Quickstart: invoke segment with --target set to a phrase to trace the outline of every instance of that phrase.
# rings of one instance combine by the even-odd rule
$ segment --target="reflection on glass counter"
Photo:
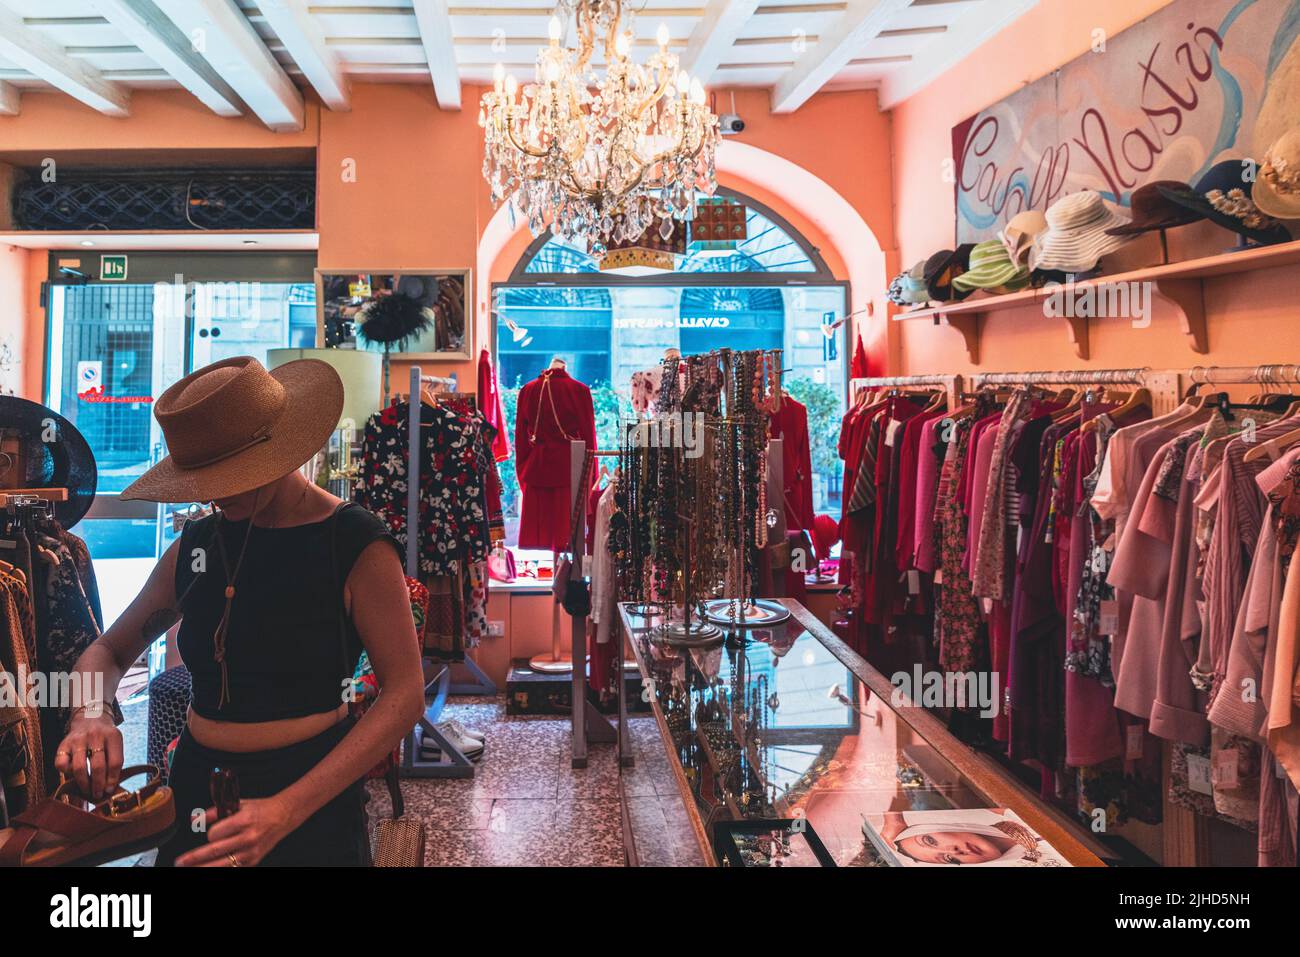
[[[900,812],[988,808],[999,805],[903,718],[909,708],[895,708],[877,692],[890,696],[888,686],[873,689],[800,619],[809,617],[800,606],[792,619],[773,627],[731,631],[724,641],[707,649],[671,647],[653,640],[658,619],[634,615],[626,605],[620,607],[670,759],[697,836],[718,862],[789,866],[819,866],[818,847],[838,866],[880,866],[886,862],[863,830],[867,819]],[[753,823],[771,821],[772,828],[753,828]]]

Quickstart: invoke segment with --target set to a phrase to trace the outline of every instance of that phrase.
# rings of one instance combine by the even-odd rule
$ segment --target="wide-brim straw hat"
[[[1000,240],[989,240],[977,244],[971,252],[968,270],[952,280],[954,290],[969,293],[979,290],[1017,291],[1026,287],[1030,279],[1028,270],[1011,260],[1008,251]]]
[[[1048,229],[1037,237],[1030,252],[1029,262],[1031,269],[1081,273],[1093,270],[1101,258],[1130,241],[1131,237],[1114,235],[1110,231],[1129,222],[1126,217],[1106,205],[1099,193],[1086,190],[1062,198],[1046,212]]]
[[[1162,194],[1168,199],[1223,227],[1260,244],[1275,244],[1287,241],[1292,237],[1279,221],[1261,209],[1254,200],[1255,181],[1259,166],[1249,159],[1230,159],[1216,164],[1192,187],[1183,186],[1179,188],[1161,187]]]
[[[1285,134],[1269,148],[1254,185],[1253,199],[1257,207],[1266,214],[1279,219],[1300,219],[1300,128]]]
[[[268,371],[252,357],[235,357],[211,364],[177,381],[158,398],[153,409],[171,453],[125,489],[119,497],[161,502],[206,502],[246,493],[284,477],[311,459],[325,444],[338,425],[344,402],[344,388],[339,375],[328,363],[313,359],[296,360]]]

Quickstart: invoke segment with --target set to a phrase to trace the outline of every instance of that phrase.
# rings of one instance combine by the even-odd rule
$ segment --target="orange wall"
[[[902,374],[1144,366],[1185,369],[1194,365],[1271,363],[1300,360],[1300,331],[1294,318],[1294,273],[1276,269],[1248,276],[1228,277],[1205,284],[1211,353],[1202,356],[1190,350],[1172,312],[1156,307],[1150,328],[1135,329],[1120,319],[1091,322],[1091,358],[1086,364],[1076,357],[1061,320],[1046,319],[1037,307],[996,314],[984,322],[980,366],[970,365],[957,331],[922,321],[891,323],[893,368]],[[1042,0],[1035,8],[946,74],[893,111],[894,172],[899,260],[902,268],[954,243],[954,188],[942,178],[944,160],[951,157],[951,128],[980,110],[1086,52],[1096,27],[1112,35],[1164,7],[1168,0]],[[1205,223],[1171,232],[1171,258],[1178,259],[1219,252],[1232,245],[1232,235]],[[1154,236],[1135,242],[1106,263],[1112,269],[1159,263],[1158,242]]]
[[[435,268],[484,268],[493,280],[505,278],[529,240],[526,229],[520,229],[494,263],[477,264],[478,242],[494,212],[481,174],[482,142],[475,105],[482,90],[466,87],[462,112],[438,110],[431,85],[357,84],[350,113],[334,113],[310,103],[304,132],[272,134],[253,118],[221,119],[183,92],[136,92],[130,119],[107,118],[60,94],[25,94],[20,115],[0,119],[0,159],[31,164],[46,156],[70,165],[140,161],[190,163],[228,151],[271,158],[279,151],[317,150],[319,265],[322,269]],[[736,109],[746,119],[747,130],[735,139],[794,161],[831,186],[858,212],[890,256],[894,247],[889,116],[879,111],[874,91],[821,94],[792,115],[771,115],[766,91],[736,91]],[[32,251],[24,290],[6,283],[0,293],[10,316],[25,315],[25,393],[39,396],[45,317],[26,293],[43,279],[45,253]],[[741,180],[723,177],[724,184],[750,193],[785,216],[819,248],[838,277],[846,278],[856,250],[835,248],[800,206],[800,196],[775,196]],[[458,371],[467,385],[473,381],[475,360],[422,363],[429,371],[441,374]],[[488,319],[485,297],[476,296],[474,356],[487,341]],[[718,92],[716,109],[731,111],[731,93]],[[393,383],[403,383],[404,365],[395,362]]]
[[[0,296],[0,355],[9,354],[12,365],[8,368],[0,368],[0,394],[27,394],[24,378],[27,322],[23,304],[26,293],[28,258],[27,249],[0,244],[0,289],[6,292]]]

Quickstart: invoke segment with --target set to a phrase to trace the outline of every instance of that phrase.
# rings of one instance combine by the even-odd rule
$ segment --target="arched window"
[[[493,285],[494,334],[509,425],[512,429],[516,390],[543,371],[557,355],[566,360],[570,373],[593,389],[602,446],[614,444],[619,416],[630,415],[631,374],[658,366],[670,346],[688,355],[724,346],[732,349],[783,348],[786,389],[809,408],[816,510],[839,513],[839,465],[834,445],[847,394],[844,326],[828,335],[824,331],[849,311],[848,284],[833,275],[817,249],[774,211],[741,194],[719,191],[746,204],[746,238],[731,249],[692,252],[680,257],[672,271],[634,277],[603,272],[586,250],[547,234],[532,241],[507,281]],[[512,463],[502,463],[507,516],[513,513],[516,486]]]

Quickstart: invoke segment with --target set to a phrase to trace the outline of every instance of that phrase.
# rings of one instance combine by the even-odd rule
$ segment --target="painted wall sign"
[[[101,255],[100,272],[100,281],[107,282],[125,282],[128,274],[128,258],[125,254]]]
[[[1093,50],[953,128],[957,208],[956,236],[959,243],[989,239],[1014,215],[1026,208],[1045,209],[1062,196],[1084,189],[1095,189],[1109,200],[1126,206],[1133,190],[1158,178],[1194,182],[1216,162],[1235,157],[1260,159],[1271,143],[1300,119],[1300,0],[1177,0],[1117,36],[1094,35]]]

